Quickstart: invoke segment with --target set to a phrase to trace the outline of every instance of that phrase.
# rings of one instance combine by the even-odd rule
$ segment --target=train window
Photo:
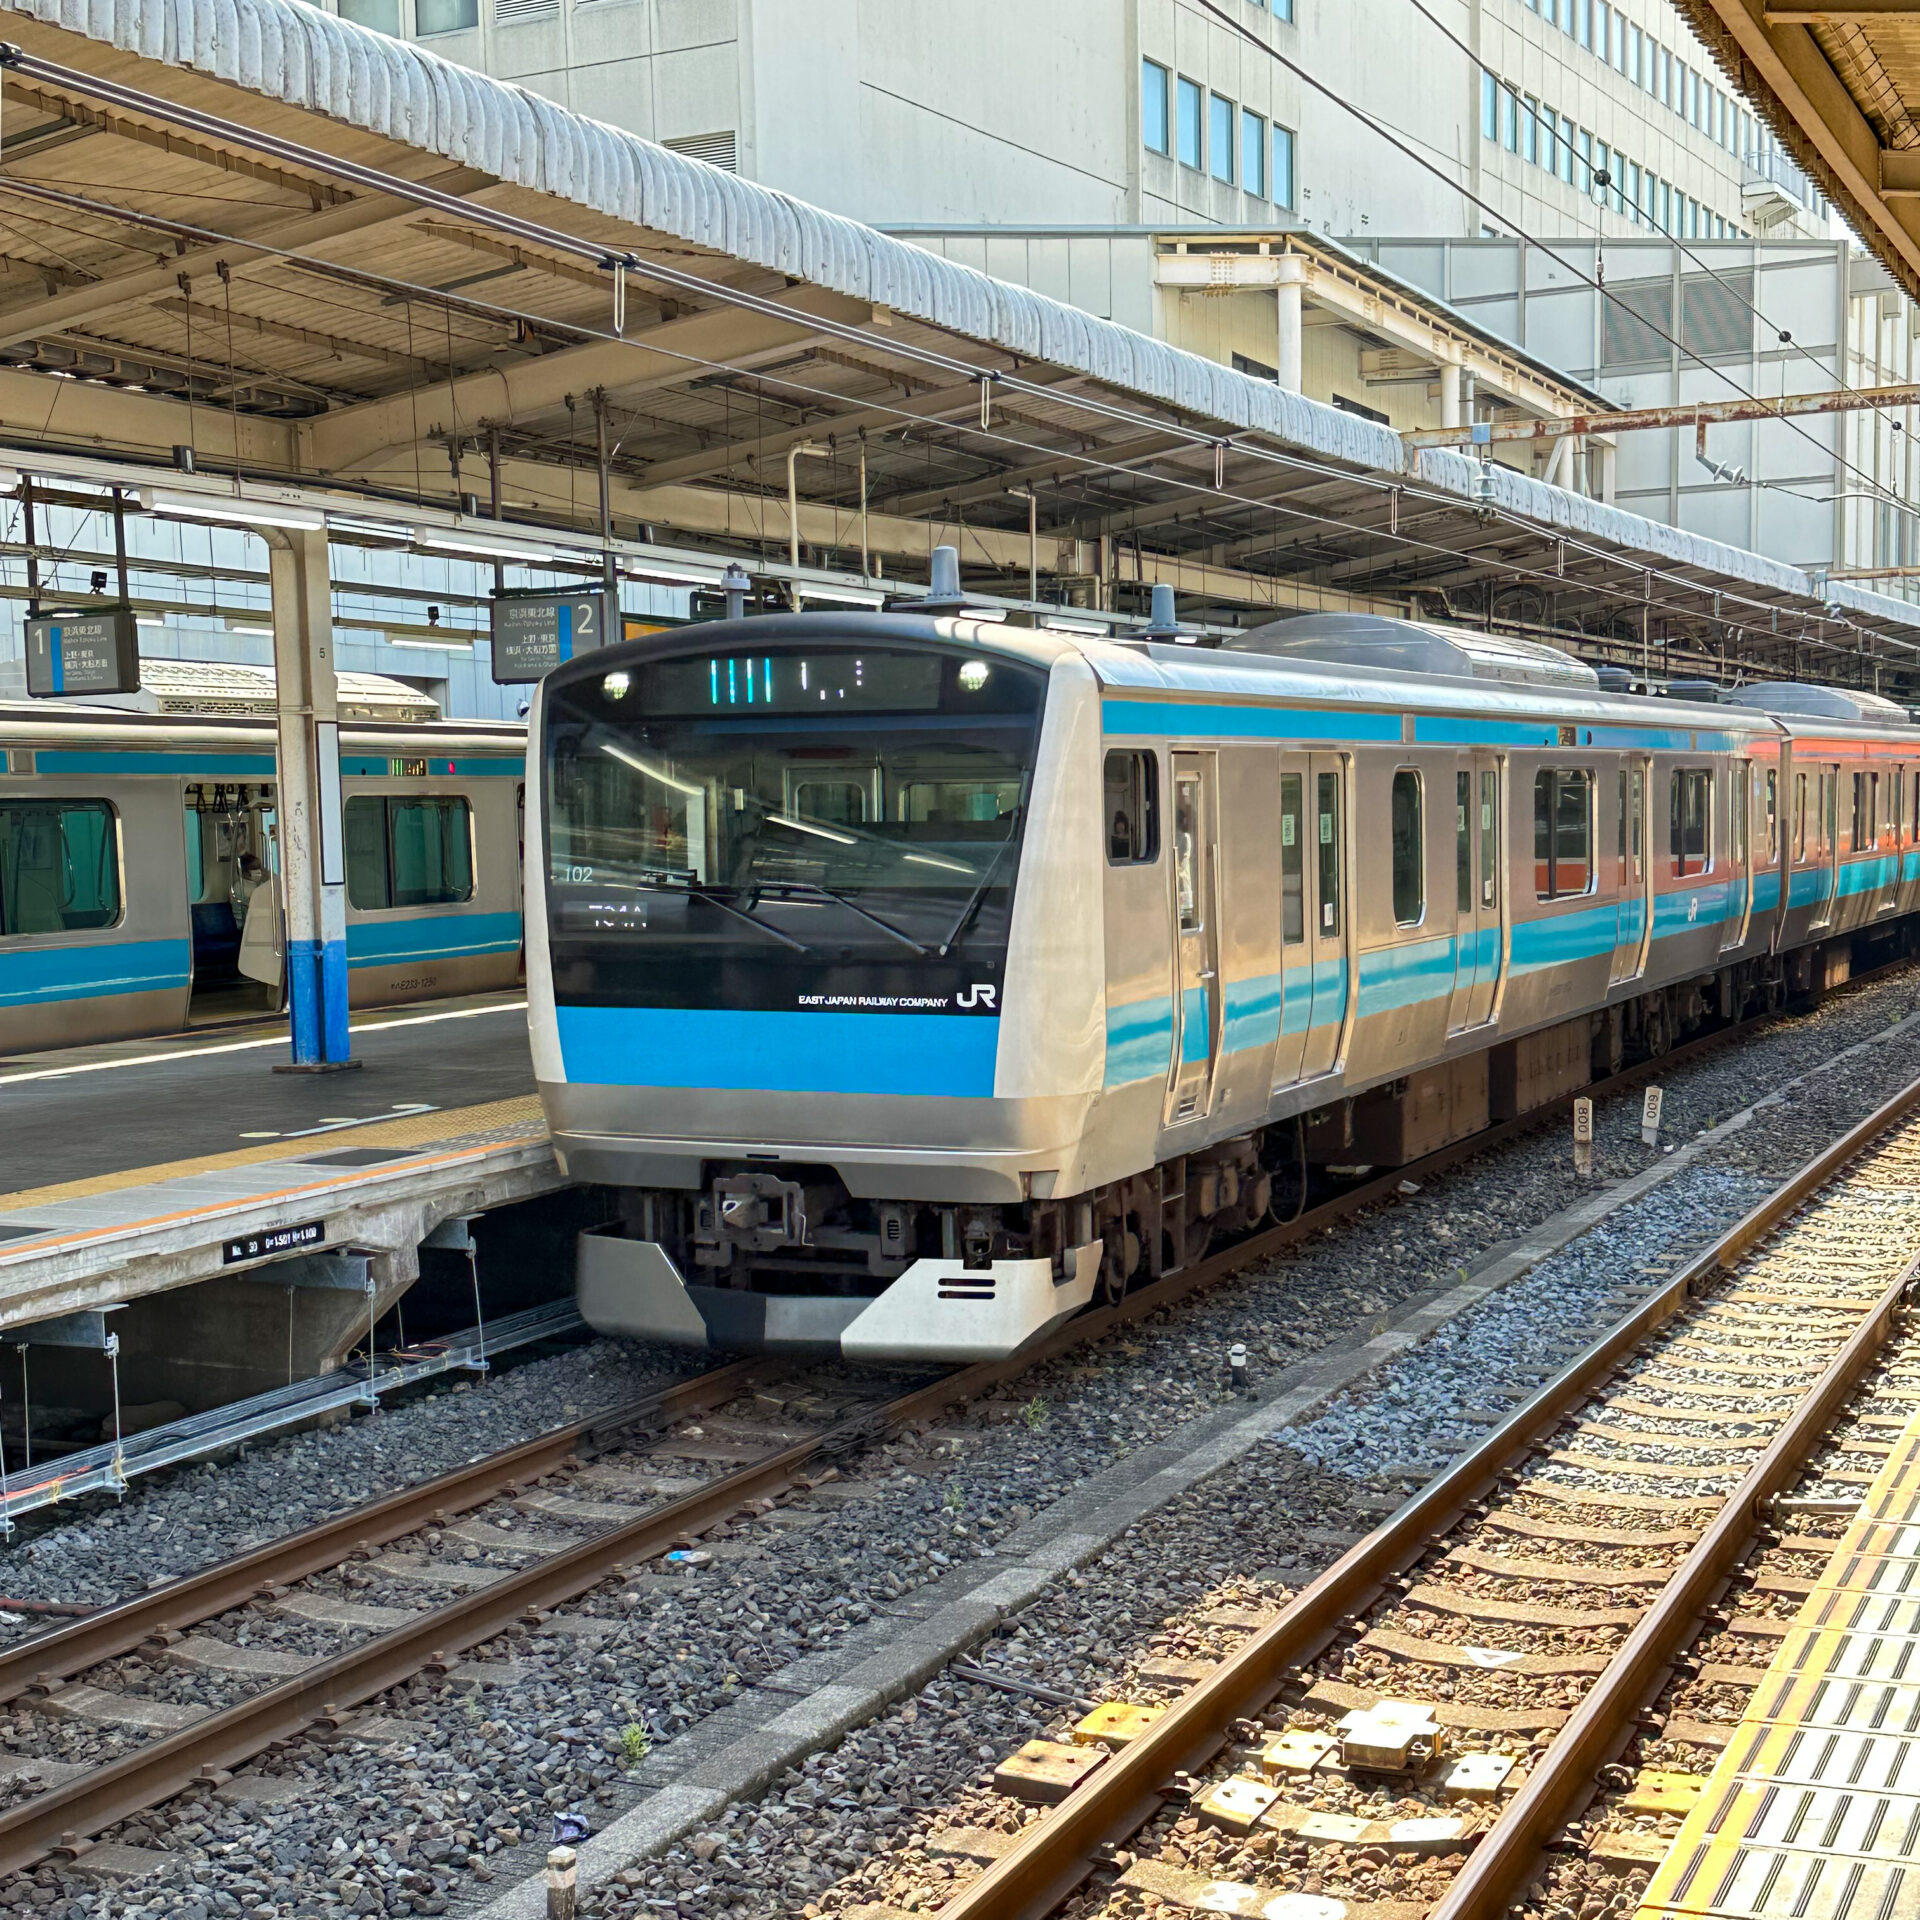
[[[112,808],[103,801],[63,801],[0,800],[0,936],[50,934],[108,928],[120,920],[121,902],[117,822]]]
[[[349,904],[362,911],[451,904],[473,897],[471,819],[468,801],[456,796],[359,796],[349,799],[344,810]]]
[[[1670,841],[1671,871],[1676,878],[1708,872],[1711,864],[1710,838],[1712,774],[1708,769],[1675,769],[1670,781]]]
[[[1285,944],[1299,944],[1304,938],[1305,903],[1304,894],[1304,777],[1297,773],[1286,773],[1281,776],[1280,843],[1283,924],[1282,935]]]
[[[1498,874],[1498,773],[1488,770],[1480,773],[1480,905],[1483,910],[1497,909],[1499,899]]]
[[[1808,793],[1808,779],[1805,773],[1795,774],[1793,825],[1793,857],[1796,862],[1804,861],[1807,851]]]
[[[791,813],[807,819],[838,825],[863,825],[867,819],[868,792],[861,783],[853,780],[808,778],[792,783]]]
[[[1868,850],[1872,844],[1872,828],[1868,805],[1868,775],[1863,772],[1855,772],[1852,777],[1852,803],[1850,833],[1850,850],[1857,852]]]
[[[1329,772],[1316,775],[1316,828],[1319,931],[1322,938],[1336,937],[1341,933],[1340,908],[1340,865],[1339,777]]]
[[[1418,923],[1424,913],[1424,847],[1421,776],[1411,769],[1400,769],[1394,774],[1391,792],[1391,844],[1393,905],[1396,922],[1404,926]]]
[[[1472,810],[1472,776],[1468,771],[1456,772],[1456,912],[1465,914],[1473,911]]]
[[[1769,866],[1777,864],[1779,851],[1778,788],[1778,769],[1769,769],[1765,772],[1763,790],[1763,816],[1765,861]]]
[[[1157,764],[1152,752],[1117,751],[1106,754],[1104,765],[1104,815],[1108,823],[1108,856],[1110,864],[1150,863],[1158,859]]]
[[[1752,799],[1751,762],[1741,760],[1735,762],[1733,772],[1733,795],[1730,810],[1731,843],[1729,848],[1730,858],[1737,870],[1745,866],[1747,855],[1750,814]]]
[[[1547,900],[1589,893],[1593,886],[1592,812],[1593,774],[1584,768],[1538,771],[1535,782],[1535,847],[1537,898]]]

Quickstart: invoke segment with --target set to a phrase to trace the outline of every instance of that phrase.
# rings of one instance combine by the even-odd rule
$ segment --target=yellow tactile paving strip
[[[539,1101],[533,1094],[461,1108],[453,1108],[263,1143],[256,1147],[127,1169],[80,1180],[0,1194],[0,1212],[16,1212],[66,1201],[84,1199],[213,1172],[280,1161],[296,1163],[315,1155],[355,1147],[478,1146],[519,1133],[536,1139],[546,1132]],[[400,1163],[365,1171],[382,1174],[393,1171]]]
[[[1920,1915],[1920,1415],[1907,1424],[1786,1636],[1713,1773],[1648,1886],[1637,1920],[1909,1920]]]

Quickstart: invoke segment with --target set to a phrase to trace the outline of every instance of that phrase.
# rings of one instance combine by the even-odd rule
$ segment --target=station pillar
[[[261,528],[269,547],[276,678],[279,846],[286,907],[285,934],[291,1053],[287,1071],[328,1071],[358,1066],[350,1056],[345,931],[345,855],[335,660],[327,534],[324,529]]]
[[[1305,261],[1300,255],[1284,254],[1275,258],[1276,282],[1276,328],[1275,343],[1277,383],[1284,391],[1301,392],[1303,385],[1303,301],[1305,277]]]

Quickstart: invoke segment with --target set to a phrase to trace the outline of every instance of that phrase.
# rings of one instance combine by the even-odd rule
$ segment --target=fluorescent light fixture
[[[637,755],[617,743],[603,741],[598,744],[600,751],[647,777],[674,790],[693,797],[704,797],[705,789],[700,785],[684,781],[668,773],[664,768]]]
[[[796,583],[803,599],[849,605],[875,610],[883,606],[885,597],[882,593],[857,590],[815,586],[804,583]]]
[[[149,511],[162,516],[208,522],[260,526],[302,530],[324,530],[325,522],[318,514],[293,507],[214,497],[203,499],[178,499],[150,493],[142,496],[142,503]]]
[[[517,564],[534,565],[554,564],[558,557],[553,552],[521,548],[502,544],[464,540],[418,531],[412,535],[413,543],[422,549],[467,558],[494,560]]]
[[[136,615],[136,625],[140,627],[163,627],[168,623],[165,615]]]
[[[442,640],[418,638],[413,635],[388,632],[386,636],[389,644],[397,647],[467,653],[471,652],[475,636]]]
[[[976,871],[973,867],[936,856],[910,853],[902,856],[905,862],[972,877]]]
[[[651,583],[670,585],[718,586],[723,576],[718,569],[706,570],[634,560],[621,562],[619,570],[624,576]]]
[[[1077,634],[1095,635],[1106,638],[1110,631],[1106,623],[1082,622],[1050,617],[1044,623],[1047,629]]]
[[[364,538],[409,542],[414,538],[414,529],[403,525],[358,520],[350,517],[330,514],[327,519],[328,532]]]
[[[272,638],[274,631],[273,627],[252,624],[228,623],[226,631],[238,635]]]
[[[769,824],[783,827],[846,846],[855,846],[859,841],[853,836],[838,832],[812,822],[777,814],[770,814],[766,816]]]

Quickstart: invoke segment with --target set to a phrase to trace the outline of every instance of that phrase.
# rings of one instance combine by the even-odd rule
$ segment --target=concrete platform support
[[[370,1318],[384,1317],[419,1277],[418,1250],[407,1248],[328,1256],[344,1269],[338,1276],[318,1276],[297,1259],[129,1302],[110,1316],[111,1329],[120,1336],[119,1372],[122,1401],[128,1407],[171,1402],[195,1413],[339,1368],[367,1341]],[[29,1354],[36,1403],[98,1404],[106,1376],[98,1353],[34,1343]]]
[[[286,901],[287,982],[293,1068],[311,1071],[350,1065],[347,956],[345,936],[345,855],[340,780],[337,699],[327,538],[324,529],[264,528],[269,548],[278,708],[279,854]]]
[[[1283,255],[1276,260],[1276,354],[1277,384],[1283,389],[1298,393],[1303,389],[1303,298],[1306,264],[1296,255]]]

